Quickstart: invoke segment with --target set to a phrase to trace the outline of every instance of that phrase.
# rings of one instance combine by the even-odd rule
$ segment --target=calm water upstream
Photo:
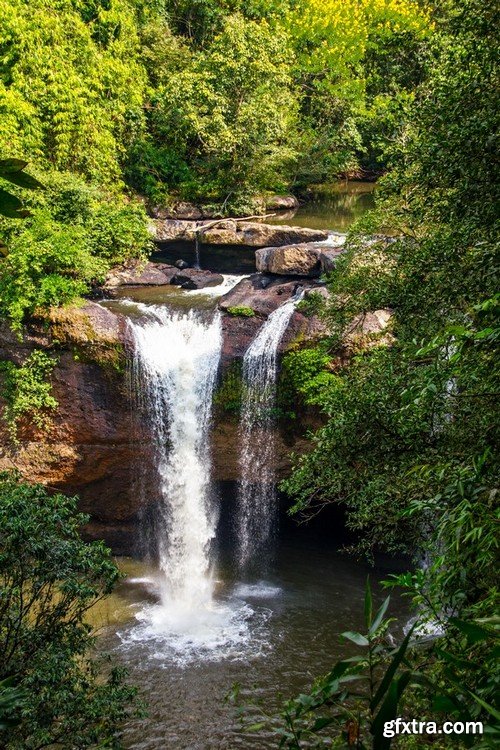
[[[346,232],[353,223],[374,206],[374,193],[375,183],[359,181],[342,181],[328,185],[324,185],[310,189],[306,201],[299,207],[295,213],[285,220],[279,217],[272,218],[265,221],[274,224],[283,224],[342,232]]]
[[[287,225],[345,233],[354,222],[374,206],[374,183],[352,181],[335,183],[331,185],[318,187],[315,191],[311,190],[307,202],[303,203],[296,211],[281,214],[265,219],[265,223],[280,225]],[[217,246],[202,243],[200,247],[200,258],[202,267],[225,274],[249,274],[255,272],[255,249],[242,246]],[[194,266],[196,259],[194,243],[176,242],[172,243],[159,243],[154,258],[170,264],[181,258]]]

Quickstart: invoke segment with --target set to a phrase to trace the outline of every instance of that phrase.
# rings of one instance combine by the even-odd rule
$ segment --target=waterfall
[[[159,306],[143,308],[147,313],[146,320],[130,321],[135,351],[132,375],[133,385],[139,402],[146,411],[153,431],[161,497],[157,523],[157,553],[163,580],[161,596],[164,609],[176,613],[177,619],[187,619],[190,613],[211,604],[213,586],[210,568],[210,547],[215,534],[217,515],[209,497],[210,469],[209,433],[212,397],[219,363],[222,339],[220,319],[217,314],[209,321],[192,311],[184,314]]]
[[[242,407],[241,422],[240,477],[238,491],[237,529],[239,550],[239,564],[242,569],[258,555],[265,554],[275,524],[277,499],[275,485],[275,451],[272,431],[275,423],[275,408],[278,348],[300,296],[296,295],[274,311],[264,324],[244,355],[243,366],[244,401]]]

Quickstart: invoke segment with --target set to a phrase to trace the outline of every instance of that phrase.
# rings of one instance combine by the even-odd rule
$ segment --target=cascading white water
[[[133,383],[139,400],[147,410],[155,441],[161,496],[157,540],[159,564],[163,575],[162,597],[163,611],[169,625],[189,620],[193,613],[211,605],[213,584],[210,569],[210,547],[215,534],[216,512],[209,498],[210,466],[208,431],[210,423],[212,395],[216,380],[222,342],[220,318],[216,315],[207,321],[193,311],[183,314],[159,306],[143,308],[147,314],[146,320],[130,322],[134,343]]]
[[[275,420],[273,410],[275,406],[278,348],[300,296],[296,295],[274,311],[266,321],[244,355],[243,369],[244,397],[241,416],[240,478],[238,488],[237,530],[239,551],[239,564],[242,569],[259,554],[263,554],[271,537],[276,516],[275,461],[275,450],[272,431]]]

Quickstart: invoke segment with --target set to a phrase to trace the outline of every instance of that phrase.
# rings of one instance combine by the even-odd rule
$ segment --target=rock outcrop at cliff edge
[[[211,271],[188,267],[183,269],[164,263],[156,262],[139,263],[135,262],[129,266],[112,269],[108,274],[103,287],[103,291],[112,297],[118,289],[125,287],[177,285],[187,289],[200,289],[206,287],[220,285],[223,281],[223,276]]]
[[[130,400],[126,358],[130,345],[126,319],[95,303],[89,302],[81,307],[56,308],[43,320],[32,322],[20,343],[5,323],[0,323],[0,357],[21,364],[36,347],[56,356],[57,363],[51,375],[53,394],[59,405],[52,417],[52,424],[48,432],[40,431],[28,420],[19,425],[17,445],[13,444],[6,423],[0,418],[0,470],[16,468],[30,482],[40,482],[53,489],[80,496],[80,510],[90,515],[90,522],[85,530],[87,538],[104,539],[118,555],[136,553],[137,521],[146,506],[159,501],[154,442],[146,415]],[[264,318],[292,294],[296,280],[275,280],[269,290],[260,289],[262,296],[260,304],[253,300],[261,315],[248,318],[225,315],[223,323],[224,335],[223,368],[242,357]],[[222,419],[214,424],[216,453],[212,472],[214,480],[238,480],[238,456],[237,427],[233,428]],[[283,343],[305,335],[312,325],[310,320],[297,312],[293,317]],[[291,447],[279,442],[278,459],[280,466],[288,466],[288,454]],[[0,396],[0,416],[5,405]],[[250,293],[251,284],[245,284],[246,294]]]
[[[256,266],[258,271],[262,272],[288,276],[288,275],[309,277],[319,277],[324,270],[326,265],[323,261],[323,257],[328,253],[327,263],[329,268],[334,264],[334,260],[342,251],[342,246],[334,247],[313,243],[301,243],[279,247],[269,247],[256,250]]]
[[[299,287],[306,290],[318,290],[322,292],[326,289],[313,280],[298,280],[292,277],[271,277],[257,273],[241,281],[219,300],[219,308],[227,314],[223,318],[223,339],[222,362],[224,368],[236,359],[242,358],[266,318],[279,307],[296,294]],[[280,353],[286,351],[292,343],[299,341],[303,343],[316,341],[327,334],[327,325],[316,316],[308,317],[296,310],[292,316],[279,348]],[[237,311],[243,307],[254,312],[253,316],[242,316],[230,314],[231,309]]]
[[[197,235],[202,242],[206,244],[258,247],[281,246],[296,243],[327,241],[329,235],[327,231],[281,225],[274,225],[257,222],[242,222],[234,220],[212,221],[187,221],[166,219],[153,221],[153,238],[159,242],[195,241]]]

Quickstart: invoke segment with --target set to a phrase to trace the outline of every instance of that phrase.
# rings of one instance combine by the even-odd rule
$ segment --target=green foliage
[[[27,189],[42,189],[43,185],[34,178],[23,171],[28,163],[17,159],[5,159],[0,161],[0,215],[12,218],[23,218],[27,215],[19,198],[1,186],[2,181]]]
[[[319,315],[324,309],[324,303],[325,301],[322,295],[318,292],[313,291],[308,293],[306,297],[297,304],[296,309],[308,317],[311,317],[315,315]]]
[[[88,610],[111,591],[120,574],[103,543],[85,544],[78,531],[87,518],[76,513],[76,501],[59,494],[50,496],[42,486],[25,484],[14,474],[2,474],[0,480],[0,534],[2,551],[0,557],[0,643],[3,655],[0,667],[0,680],[13,679],[25,697],[12,703],[4,718],[17,725],[1,731],[1,745],[9,750],[34,749],[52,745],[79,748],[102,746],[118,748],[117,726],[130,714],[128,704],[136,692],[125,684],[123,672],[114,668],[104,676],[98,662],[89,655],[95,640],[85,620]]]
[[[365,633],[348,631],[342,634],[343,640],[355,645],[361,652],[335,664],[328,674],[315,682],[310,692],[285,702],[281,716],[282,726],[277,729],[273,722],[270,728],[279,743],[278,747],[299,750],[303,748],[340,747],[374,748],[372,750],[388,750],[392,741],[384,735],[384,723],[392,721],[400,714],[402,699],[413,677],[412,668],[407,659],[407,654],[413,629],[411,628],[396,649],[390,642],[388,631],[392,620],[386,617],[390,599],[386,599],[378,610],[374,612],[370,585],[367,581],[365,596]],[[264,713],[264,722],[256,727],[266,727],[268,717]]]
[[[213,403],[215,407],[222,410],[227,414],[239,415],[241,407],[243,395],[243,385],[241,368],[241,364],[236,361],[232,363],[224,374],[221,383],[215,392],[213,398]]]
[[[249,307],[241,306],[227,307],[227,311],[230,315],[240,317],[254,317],[255,313],[253,309]]]
[[[246,731],[259,731],[265,728],[275,737],[279,747],[294,750],[326,747],[388,750],[397,736],[396,723],[402,719],[413,724],[414,739],[424,740],[425,734],[439,740],[439,747],[496,747],[500,733],[500,712],[498,708],[498,687],[500,676],[498,665],[498,622],[451,619],[448,631],[431,644],[419,637],[415,625],[410,626],[398,646],[394,647],[394,638],[390,631],[392,620],[386,616],[390,601],[388,597],[374,613],[371,588],[368,582],[365,594],[365,633],[348,631],[341,636],[355,646],[359,653],[337,662],[327,675],[316,680],[310,691],[285,702],[278,721],[259,705],[250,707],[261,715],[261,721],[245,727],[245,719],[250,706],[242,705],[240,711]],[[443,735],[440,725],[450,719],[463,723],[481,721],[485,733]],[[398,746],[413,748],[412,738],[397,739]],[[239,685],[229,695],[234,702],[239,698]],[[419,719],[414,719],[417,706]]]
[[[428,16],[411,0],[349,2],[308,0],[190,0],[167,0],[157,4],[139,0],[59,0],[56,6],[46,0],[5,0],[0,6],[0,49],[5,50],[0,67],[0,151],[28,159],[45,174],[53,170],[74,172],[90,181],[115,190],[127,182],[157,203],[180,198],[223,204],[225,213],[252,202],[257,192],[288,190],[289,186],[329,180],[341,174],[356,174],[365,163],[379,169],[385,166],[385,139],[394,139],[405,117],[397,102],[411,96],[420,76],[422,52],[430,27]]]
[[[439,557],[439,545],[430,546],[424,508],[430,497],[448,497],[447,478],[472,473],[477,457],[491,450],[484,480],[492,488],[496,469],[494,446],[496,438],[498,381],[494,366],[498,336],[493,213],[498,190],[489,158],[493,110],[490,93],[491,77],[490,28],[480,20],[489,15],[486,7],[480,12],[473,1],[456,10],[463,22],[458,36],[454,12],[443,22],[440,43],[413,111],[416,125],[404,152],[400,153],[395,171],[386,178],[380,221],[401,227],[406,233],[390,242],[367,243],[363,236],[354,239],[330,280],[331,301],[327,312],[336,345],[341,342],[346,328],[356,316],[382,307],[394,310],[395,346],[368,352],[352,361],[341,374],[345,387],[326,389],[322,403],[330,422],[317,435],[317,448],[303,459],[285,486],[297,499],[296,509],[305,509],[313,496],[318,503],[329,501],[347,504],[351,528],[365,531],[362,544],[368,550],[381,543],[389,547],[424,548]],[[473,512],[467,533],[479,533],[482,522]],[[474,569],[465,555],[451,567]],[[447,512],[460,503],[456,493]],[[473,503],[479,513],[484,500]],[[421,509],[410,514],[406,512],[409,506]],[[463,58],[475,63],[465,68]],[[463,63],[457,65],[458,49]],[[461,113],[457,124],[457,105]]]
[[[9,427],[12,438],[16,440],[19,421],[27,417],[38,429],[47,430],[51,425],[50,414],[59,406],[52,394],[52,387],[50,381],[50,375],[56,363],[55,359],[41,350],[34,350],[25,360],[22,365],[18,366],[12,362],[6,361],[0,362],[0,373],[3,383],[2,394],[6,401],[6,405],[3,416]]]
[[[0,732],[6,730],[10,727],[20,724],[21,720],[19,716],[20,711],[24,705],[26,697],[24,691],[17,687],[13,678],[8,678],[0,681]]]
[[[498,548],[498,343],[499,337],[496,263],[498,224],[498,180],[494,172],[492,135],[498,102],[493,92],[498,75],[492,44],[498,29],[491,4],[469,0],[442,6],[423,81],[413,102],[409,99],[411,122],[390,149],[394,170],[381,182],[378,213],[360,225],[329,281],[331,295],[326,314],[333,333],[331,346],[342,347],[347,328],[358,315],[386,307],[394,311],[393,346],[369,350],[353,359],[339,372],[342,388],[335,383],[325,389],[320,402],[329,422],[316,434],[314,450],[300,460],[284,487],[295,499],[294,510],[306,513],[327,502],[337,502],[346,508],[348,525],[360,535],[356,548],[370,554],[376,547],[411,552],[419,563],[417,570],[396,577],[393,582],[409,594],[416,608],[417,631],[440,634],[417,670],[415,696],[424,714],[444,713],[465,720],[481,718],[488,725],[485,737],[461,738],[465,746],[493,747],[498,740],[498,638],[497,627],[498,589],[494,574]],[[399,232],[389,240],[367,242],[365,234],[379,226]]]
[[[155,163],[170,187],[186,199],[225,200],[228,207],[243,196],[267,189],[277,190],[287,185],[287,170],[294,156],[293,149],[287,145],[296,117],[295,97],[291,91],[290,55],[285,37],[281,31],[272,28],[264,21],[249,21],[238,15],[226,17],[222,28],[208,49],[190,52],[181,70],[173,70],[167,82],[156,91],[154,108],[150,118],[150,132],[158,148],[148,147],[145,156],[152,159],[150,170]]]
[[[19,330],[26,315],[32,314],[39,308],[68,304],[88,292],[92,283],[102,281],[111,266],[133,258],[144,257],[150,243],[143,206],[135,203],[124,203],[122,199],[108,196],[90,187],[74,176],[56,174],[46,178],[47,189],[32,202],[31,214],[20,227],[11,227],[7,237],[9,253],[0,266],[0,312],[11,321],[12,328]]]
[[[104,3],[60,1],[55,5],[47,0],[5,0],[0,5],[0,48],[4,51],[0,66],[0,107],[2,111],[0,130],[0,151],[21,158],[27,158],[45,171],[55,168],[59,170],[71,170],[111,186],[121,177],[120,162],[126,144],[142,126],[146,76],[139,59],[139,43],[134,1],[114,0]]]
[[[306,348],[287,353],[283,358],[280,379],[280,390],[286,392],[281,394],[287,401],[290,396],[296,401],[297,397],[307,405],[314,405],[322,402],[322,393],[325,388],[335,386],[342,387],[341,379],[327,370],[330,363],[330,357],[320,348]]]

